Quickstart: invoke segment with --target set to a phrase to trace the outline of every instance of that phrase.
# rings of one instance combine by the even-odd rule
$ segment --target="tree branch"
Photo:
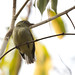
[[[65,14],[66,14],[72,10],[75,9],[75,6],[74,6],[70,8],[65,11],[60,13],[55,16],[53,16],[53,17],[48,19],[36,24],[30,26],[30,29],[41,25],[48,22],[53,20]]]
[[[18,0],[13,0],[13,17],[16,13],[16,1]]]
[[[6,52],[5,54],[0,57],[0,60],[7,54],[12,51],[16,48],[16,46]]]
[[[7,54],[16,48],[17,48],[24,45],[35,42],[49,38],[50,38],[62,35],[75,35],[75,33],[60,33],[62,34],[53,35],[42,38],[30,41],[26,42],[23,43],[19,45],[14,47],[6,52],[5,54],[0,57],[0,60]]]
[[[15,16],[15,20],[21,12],[28,2],[29,1],[31,0],[27,0],[20,9]]]
[[[67,12],[66,14],[72,24],[75,30],[75,28],[74,23],[72,21],[69,15],[68,14]]]
[[[9,30],[5,36],[0,50],[0,58],[4,52],[9,39],[12,33],[14,26],[15,22],[14,17],[16,10],[16,0],[13,0],[13,10],[12,14],[13,12],[11,24]]]
[[[28,2],[29,0],[26,1],[23,6],[20,9],[17,14],[15,15],[16,12],[16,0],[13,0],[13,17],[12,17],[12,20],[9,31],[7,33],[4,38],[3,43],[1,47],[1,50],[0,50],[0,58],[5,50],[7,44],[9,39],[12,33],[14,27],[15,22],[19,14],[20,14],[20,13]],[[48,19],[39,23],[31,26],[30,26],[30,28],[33,28],[35,27],[48,22],[58,17],[63,15],[74,9],[75,9],[75,6],[72,7],[73,7],[51,18]],[[57,34],[58,35],[48,36],[48,37],[45,37],[40,39],[32,40],[34,41],[26,42],[26,45],[27,43],[32,43],[32,42],[35,42],[40,40],[46,39],[46,38],[51,38],[51,37],[60,36],[60,35],[75,35],[75,34],[68,34],[66,33],[64,34],[63,32],[62,34]],[[15,16],[14,15],[15,15]],[[24,45],[25,45],[25,44]]]
[[[9,39],[12,34],[14,27],[15,22],[18,16],[25,6],[28,2],[30,0],[27,0],[18,12],[17,15],[16,12],[16,0],[13,0],[13,10],[12,14],[13,12],[11,24],[9,30],[5,36],[0,50],[0,58],[4,52]],[[16,14],[16,16],[14,15]]]

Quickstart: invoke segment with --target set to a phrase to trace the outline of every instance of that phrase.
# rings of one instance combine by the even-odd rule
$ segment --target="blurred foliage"
[[[58,0],[51,0],[51,7],[55,12],[56,14],[57,12],[57,4]]]
[[[50,55],[49,55],[45,46],[40,43],[36,42],[38,43],[35,43],[36,47],[36,53],[35,51],[36,55],[36,63],[34,75],[48,75],[48,73],[51,67],[52,67]]]
[[[64,32],[65,33],[66,32],[65,28],[64,23],[61,17],[59,17],[55,19],[51,21],[51,22],[56,34],[60,34]],[[48,14],[49,19],[50,18],[56,15],[56,13],[50,9],[47,10]],[[60,39],[62,39],[64,35],[60,35],[62,36],[56,36]]]
[[[0,68],[1,74],[0,75],[18,75],[19,70],[21,65],[21,57],[18,51],[19,50],[15,50],[11,52],[4,57],[3,57],[1,61],[0,59]],[[7,52],[8,50],[14,47],[13,41],[11,36],[11,38],[9,40],[5,51]]]

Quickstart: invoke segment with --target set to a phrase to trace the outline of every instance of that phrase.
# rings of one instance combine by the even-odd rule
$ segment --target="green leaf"
[[[40,11],[42,15],[44,11],[49,1],[50,0],[38,0],[37,4],[39,11],[40,9]]]
[[[57,12],[57,4],[58,0],[51,0],[51,7],[55,12],[56,14]]]

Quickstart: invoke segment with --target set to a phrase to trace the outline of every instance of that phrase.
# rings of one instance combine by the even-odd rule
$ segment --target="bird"
[[[29,28],[30,24],[31,25],[33,24],[28,21],[19,21],[14,28],[13,33],[13,41],[15,46],[17,46],[18,46],[19,47],[16,48],[20,51],[19,52],[23,59],[25,59],[28,65],[29,64],[34,63],[35,59],[35,43],[34,42],[30,43],[27,43],[28,41],[33,41],[34,39],[32,34]],[[25,43],[26,41],[26,44],[25,45],[21,45],[24,43]],[[17,45],[20,45],[20,46]]]

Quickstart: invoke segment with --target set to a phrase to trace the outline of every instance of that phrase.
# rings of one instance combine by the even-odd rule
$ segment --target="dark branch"
[[[0,60],[7,54],[12,51],[16,48],[18,48],[16,46],[6,52],[5,54],[0,57]]]
[[[15,16],[15,20],[21,12],[28,2],[29,1],[31,0],[27,0],[20,9]]]
[[[53,17],[48,19],[36,24],[30,26],[30,28],[33,28],[41,25],[53,20],[69,12],[74,9],[75,9],[75,6],[74,6],[70,8],[65,11],[60,13]]]
[[[3,56],[0,57],[0,60],[7,54],[16,48],[17,48],[24,45],[35,42],[49,38],[58,36],[65,35],[75,35],[75,33],[62,33],[60,34],[49,36],[42,38],[30,41],[26,42],[23,43],[19,45],[14,47],[6,52]]]
[[[74,22],[73,24],[73,22],[67,12],[66,14],[67,16],[71,22],[75,30]]]

